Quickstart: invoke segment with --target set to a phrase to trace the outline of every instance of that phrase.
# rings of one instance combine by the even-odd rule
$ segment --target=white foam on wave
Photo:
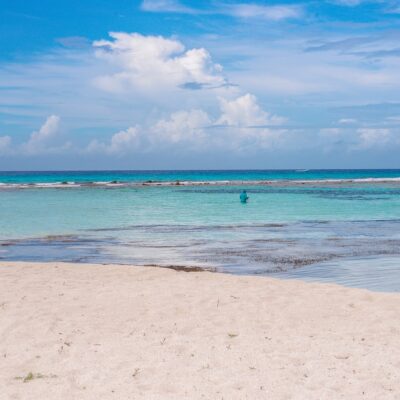
[[[77,187],[81,186],[80,184],[73,182],[40,182],[38,183],[0,183],[0,188],[8,189],[12,188],[17,189],[22,189],[43,188],[58,188]]]
[[[209,181],[157,181],[138,183],[138,185],[155,186],[182,186],[221,185],[263,185],[287,185],[291,184],[296,185],[319,184],[331,184],[354,183],[388,183],[392,182],[396,183],[400,183],[400,176],[395,178],[365,178],[343,179],[321,179],[299,180],[295,179],[279,180],[231,180]]]
[[[28,183],[14,183],[0,182],[0,189],[18,189],[41,188],[65,188],[88,187],[126,187],[149,186],[257,186],[268,185],[272,186],[307,185],[351,184],[376,183],[400,183],[400,177],[395,177],[391,178],[365,178],[343,179],[321,179],[299,180],[225,180],[203,181],[156,181],[134,182],[103,181],[87,182],[50,182]]]

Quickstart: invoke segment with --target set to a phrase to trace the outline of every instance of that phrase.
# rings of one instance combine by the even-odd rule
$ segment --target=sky
[[[400,0],[306,0],[302,1],[158,0],[44,0],[38,1],[0,0],[0,170],[157,169],[400,168]]]

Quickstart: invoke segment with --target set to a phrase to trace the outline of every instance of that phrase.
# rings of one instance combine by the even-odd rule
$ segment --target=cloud
[[[53,115],[47,118],[45,122],[38,131],[32,133],[28,144],[33,145],[33,146],[47,141],[56,135],[59,131],[60,117]]]
[[[81,36],[71,36],[67,37],[61,37],[56,39],[56,42],[67,48],[76,48],[80,49],[84,48],[88,48],[91,44],[88,38]]]
[[[45,122],[38,131],[34,131],[30,136],[29,140],[22,144],[22,152],[32,155],[44,153],[49,153],[60,152],[68,148],[71,145],[68,143],[64,143],[63,145],[59,145],[57,140],[60,132],[60,116],[52,115],[47,118]]]
[[[380,59],[386,57],[400,57],[400,48],[398,47],[396,48],[381,50],[363,51],[359,51],[350,53],[348,53],[356,56],[366,57],[364,58]]]
[[[344,6],[354,7],[359,5],[366,1],[364,0],[334,0],[333,3]]]
[[[357,132],[359,139],[359,147],[364,148],[369,148],[377,146],[382,147],[389,143],[391,136],[391,132],[389,129],[381,128],[359,128]]]
[[[225,3],[216,3],[213,7],[206,10],[196,8],[188,7],[176,0],[144,0],[141,5],[141,10],[150,12],[173,13],[196,14],[223,15],[245,19],[259,19],[271,21],[280,21],[288,19],[297,19],[303,17],[304,13],[303,7],[298,5],[272,5],[268,6],[264,5],[248,3],[229,4]]]
[[[283,129],[270,128],[273,126],[278,126],[285,122],[284,118],[270,114],[262,109],[259,105],[255,96],[249,93],[232,100],[221,98],[220,103],[221,114],[214,125],[224,128],[226,137],[219,141],[232,149],[240,152],[252,150],[256,148],[268,148],[278,143],[278,142],[287,131]]]
[[[118,156],[146,151],[157,151],[164,147],[174,145],[175,150],[177,145],[181,146],[179,148],[187,151],[190,146],[197,146],[206,140],[210,139],[205,130],[211,123],[210,116],[204,111],[196,108],[192,110],[180,110],[172,113],[166,118],[161,119],[151,125],[130,127],[111,136],[110,142],[100,141],[96,139],[91,141],[85,150],[90,153],[101,153],[113,156]]]
[[[338,121],[339,124],[356,124],[358,122],[357,119],[351,118],[343,118]]]
[[[236,151],[249,150],[272,147],[286,130],[265,126],[269,125],[278,127],[285,119],[269,114],[258,105],[256,97],[249,93],[232,100],[220,99],[220,114],[213,118],[205,111],[201,109],[178,110],[150,125],[132,127],[114,134],[108,142],[93,140],[88,145],[86,151],[92,153],[101,153],[111,155],[120,155],[137,152],[150,151],[156,151],[162,148],[173,146],[174,151],[180,151],[185,153],[189,150],[222,149],[228,149]]]
[[[320,43],[307,46],[304,51],[307,53],[327,51],[325,52],[335,52],[342,56],[353,56],[370,60],[379,60],[385,58],[394,58],[400,56],[400,47],[398,46],[400,35],[396,32],[386,34],[365,36],[363,37],[350,37],[338,40],[320,42]]]
[[[10,136],[0,136],[0,154],[7,154],[10,149],[11,141],[12,141]]]
[[[398,0],[328,0],[330,3],[345,7],[356,7],[365,5],[370,4],[378,4],[383,6],[383,12],[387,14],[399,13],[400,11]]]
[[[394,123],[396,124],[400,123],[400,116],[391,116],[386,118],[386,121],[390,123]]]
[[[242,54],[243,58],[238,65],[237,69],[232,68],[229,72],[229,79],[262,98],[271,98],[273,94],[280,98],[294,95],[300,98],[306,94],[314,94],[318,96],[319,102],[325,102],[329,98],[334,98],[343,104],[372,102],[390,101],[397,101],[400,84],[400,76],[397,71],[399,67],[399,58],[387,57],[377,62],[373,60],[362,60],[353,54],[349,54],[342,51],[321,54],[317,51],[311,51],[305,52],[300,49],[308,42],[300,40],[271,41],[261,50],[261,43],[255,43],[253,47],[246,48],[239,43],[230,44],[232,51]],[[381,40],[375,47],[388,47],[395,40],[388,37]],[[310,100],[303,97],[304,102]]]
[[[221,125],[244,127],[252,127],[270,125],[278,125],[284,122],[284,119],[280,117],[272,115],[266,112],[258,105],[256,97],[253,95],[248,93],[233,100],[220,99],[220,105],[222,113],[216,123],[216,124]]]
[[[144,11],[153,12],[161,12],[178,13],[191,14],[196,13],[199,11],[192,8],[182,5],[179,1],[173,0],[144,0],[142,3],[140,8]]]
[[[119,155],[131,152],[138,149],[140,145],[140,131],[139,127],[135,126],[136,127],[129,127],[128,129],[120,131],[112,136],[110,142],[106,143],[99,141],[96,139],[90,142],[86,150],[91,153],[98,153],[115,154]]]
[[[196,109],[195,110],[185,111],[179,111],[172,113],[168,119],[162,119],[155,124],[152,130],[158,140],[174,143],[183,142],[190,142],[199,143],[203,141],[206,135],[204,129],[212,123],[207,113],[202,110]]]
[[[53,114],[62,116],[63,126],[68,128],[75,147],[66,148],[62,144],[62,131],[47,139],[29,138],[30,145],[20,145],[17,133],[7,152],[17,156],[31,154],[65,150],[65,158],[70,154],[82,154],[82,148],[98,154],[116,158],[150,151],[174,166],[173,150],[189,157],[193,149],[214,150],[224,158],[227,149],[232,152],[257,151],[261,148],[279,148],[283,155],[290,148],[314,148],[317,159],[319,150],[328,142],[340,143],[341,149],[347,149],[371,141],[371,136],[356,130],[361,127],[393,128],[390,141],[386,145],[387,152],[392,151],[389,143],[395,144],[395,121],[380,123],[387,116],[398,115],[399,107],[397,103],[400,84],[398,71],[399,60],[386,58],[378,65],[349,55],[302,51],[309,44],[309,36],[269,37],[268,41],[253,35],[229,37],[221,26],[221,37],[204,36],[191,37],[191,43],[200,42],[186,49],[179,39],[127,33],[98,42],[96,58],[93,51],[57,47],[55,51],[31,58],[25,63],[2,63],[0,81],[4,95],[0,101],[2,111],[6,116],[3,129],[9,134],[9,127],[19,125],[14,132],[22,132],[23,125],[31,127],[24,132],[41,131],[38,118]],[[396,39],[394,31],[375,43],[358,34],[355,41],[343,39],[336,47],[355,46],[389,48]],[[210,72],[189,53],[192,49],[215,55],[224,62],[230,81],[239,84],[235,88],[227,87],[225,73],[215,67],[215,59],[209,59]],[[110,78],[112,93],[99,91],[91,82],[95,76]],[[343,134],[317,135],[321,126],[343,128]],[[340,37],[325,32],[315,44],[340,42]],[[354,104],[361,104],[386,102],[380,106],[374,105],[363,111],[350,108]],[[283,126],[284,119],[277,115],[290,115],[290,126]],[[357,118],[359,123],[339,122],[339,118],[346,119]],[[189,59],[207,79],[187,65]],[[262,104],[274,104],[273,113],[268,113],[269,107],[263,109]],[[97,140],[90,142],[84,138],[94,133]],[[311,129],[302,129],[307,124]]]
[[[384,148],[390,145],[397,145],[395,138],[392,134],[391,130],[387,128],[373,127],[368,126],[356,129],[350,125],[340,128],[325,128],[320,130],[320,136],[324,139],[321,145],[325,150],[330,150],[335,149],[335,146],[339,145],[350,151],[359,151],[371,149]]]
[[[254,4],[238,4],[226,5],[220,12],[236,17],[243,18],[254,18],[267,20],[274,21],[280,21],[288,19],[297,19],[303,17],[304,13],[303,8],[297,5],[273,5],[269,6]]]
[[[305,49],[306,52],[329,51],[335,50],[345,52],[356,47],[366,45],[375,42],[379,40],[379,38],[374,36],[366,37],[357,37],[347,38],[339,40],[326,42],[315,46],[310,46]]]
[[[373,3],[383,3],[383,4],[388,0],[330,0],[330,2],[341,6],[350,7],[354,7],[359,6],[364,4]]]
[[[165,38],[161,36],[146,36],[136,33],[117,33],[113,32],[109,34],[113,40],[105,40],[95,41],[94,45],[97,49],[97,57],[106,60],[120,70],[116,73],[99,77],[95,81],[96,85],[102,89],[113,92],[122,92],[133,89],[154,90],[160,91],[170,88],[185,87],[185,85],[195,85],[199,88],[205,87],[209,88],[218,87],[226,84],[226,80],[222,73],[222,67],[212,61],[211,56],[205,48],[195,48],[186,50],[182,43],[177,40]]]

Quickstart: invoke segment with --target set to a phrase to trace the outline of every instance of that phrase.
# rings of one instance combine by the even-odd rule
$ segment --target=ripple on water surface
[[[124,227],[86,230],[76,235],[49,235],[42,237],[0,242],[0,260],[93,262],[98,263],[115,263],[141,265],[180,266],[198,267],[236,274],[252,274],[333,282],[351,286],[380,290],[398,291],[400,284],[400,237],[399,233],[400,220],[388,221],[310,221],[281,224],[268,223],[264,224],[196,225],[128,225]]]

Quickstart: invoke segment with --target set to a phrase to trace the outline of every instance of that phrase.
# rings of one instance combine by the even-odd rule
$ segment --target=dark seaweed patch
[[[212,267],[189,266],[183,265],[164,265],[150,264],[146,264],[143,266],[150,267],[157,267],[171,269],[176,271],[185,272],[217,272],[217,269]]]

